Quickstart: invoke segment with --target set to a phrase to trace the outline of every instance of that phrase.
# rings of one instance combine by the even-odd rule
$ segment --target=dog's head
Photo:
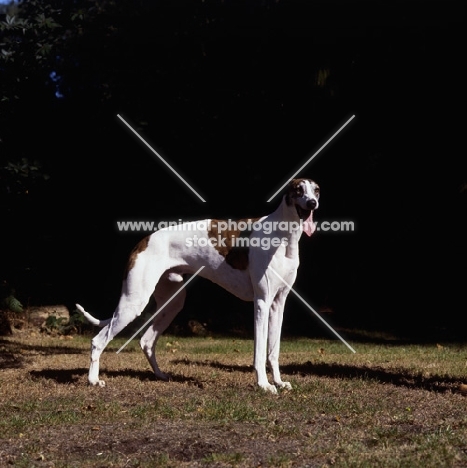
[[[294,206],[299,217],[303,222],[304,231],[309,237],[314,232],[315,228],[313,221],[313,211],[319,207],[320,188],[313,180],[302,178],[291,180],[287,187],[286,198],[286,202],[288,206]]]

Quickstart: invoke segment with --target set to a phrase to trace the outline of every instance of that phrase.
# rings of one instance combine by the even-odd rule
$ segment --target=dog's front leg
[[[254,366],[256,374],[258,386],[264,390],[276,394],[277,390],[275,386],[270,384],[267,379],[266,366],[267,341],[268,331],[268,320],[270,304],[266,303],[264,299],[255,299],[255,325],[254,360]]]
[[[268,362],[270,366],[273,377],[273,382],[277,387],[291,390],[292,388],[291,383],[282,381],[280,374],[279,365],[280,343],[284,308],[286,296],[285,292],[279,292],[271,306],[271,311],[269,315],[268,340]]]

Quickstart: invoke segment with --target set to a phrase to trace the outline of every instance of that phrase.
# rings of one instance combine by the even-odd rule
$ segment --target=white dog
[[[285,300],[296,278],[299,261],[299,240],[303,231],[309,236],[314,232],[313,211],[318,208],[319,186],[310,179],[295,179],[290,182],[279,206],[274,212],[261,218],[230,221],[209,219],[162,229],[144,238],[133,250],[130,256],[119,303],[112,317],[106,320],[97,320],[77,304],[78,308],[90,322],[104,328],[92,339],[91,360],[88,379],[90,384],[104,386],[105,382],[99,379],[99,358],[107,344],[142,312],[153,293],[158,308],[166,304],[143,335],[139,343],[158,379],[168,380],[168,376],[160,370],[156,361],[155,349],[157,340],[183,306],[185,297],[184,275],[193,274],[203,267],[199,275],[212,281],[243,300],[254,302],[254,366],[259,387],[276,394],[278,388],[292,389],[290,383],[282,381],[279,370],[280,338]],[[267,381],[266,361],[270,365],[274,386]],[[166,303],[179,290],[178,294]]]

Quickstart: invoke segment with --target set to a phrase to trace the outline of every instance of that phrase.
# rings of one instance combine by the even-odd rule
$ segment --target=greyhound
[[[130,255],[123,282],[120,300],[111,318],[104,320],[96,319],[77,303],[76,308],[93,324],[104,328],[92,339],[91,358],[88,380],[91,385],[105,386],[105,382],[99,379],[99,359],[107,344],[132,321],[141,314],[153,294],[158,313],[140,340],[140,345],[156,377],[162,380],[170,380],[168,376],[160,370],[156,360],[155,348],[158,339],[183,307],[186,292],[183,286],[186,276],[194,273],[201,269],[199,275],[212,281],[243,300],[254,302],[254,366],[258,386],[262,389],[275,394],[278,388],[291,389],[291,383],[282,381],[279,368],[280,339],[285,301],[296,278],[299,264],[299,240],[303,231],[310,237],[316,229],[312,213],[319,207],[320,187],[310,179],[301,178],[291,180],[277,209],[270,214],[259,218],[247,218],[239,221],[209,219],[181,224],[174,228],[169,226],[152,233],[137,244]],[[267,362],[272,373],[273,384],[269,383],[266,370]]]

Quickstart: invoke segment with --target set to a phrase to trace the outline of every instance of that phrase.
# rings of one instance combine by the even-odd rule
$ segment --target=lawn
[[[255,387],[252,363],[253,343],[251,339],[212,336],[187,338],[169,335],[162,337],[158,345],[160,368],[173,376],[170,382],[155,381],[136,340],[116,354],[126,339],[116,339],[108,346],[101,359],[101,376],[108,383],[104,389],[87,385],[90,336],[76,335],[70,339],[23,331],[0,339],[0,466],[20,467],[327,467],[467,467],[467,399],[462,390],[467,378],[467,346],[455,343],[411,344],[381,336],[349,341],[357,352],[353,354],[341,341],[304,338],[283,338],[281,364],[284,379],[292,382],[293,390],[271,395]],[[346,337],[358,336],[347,330],[339,330]]]

